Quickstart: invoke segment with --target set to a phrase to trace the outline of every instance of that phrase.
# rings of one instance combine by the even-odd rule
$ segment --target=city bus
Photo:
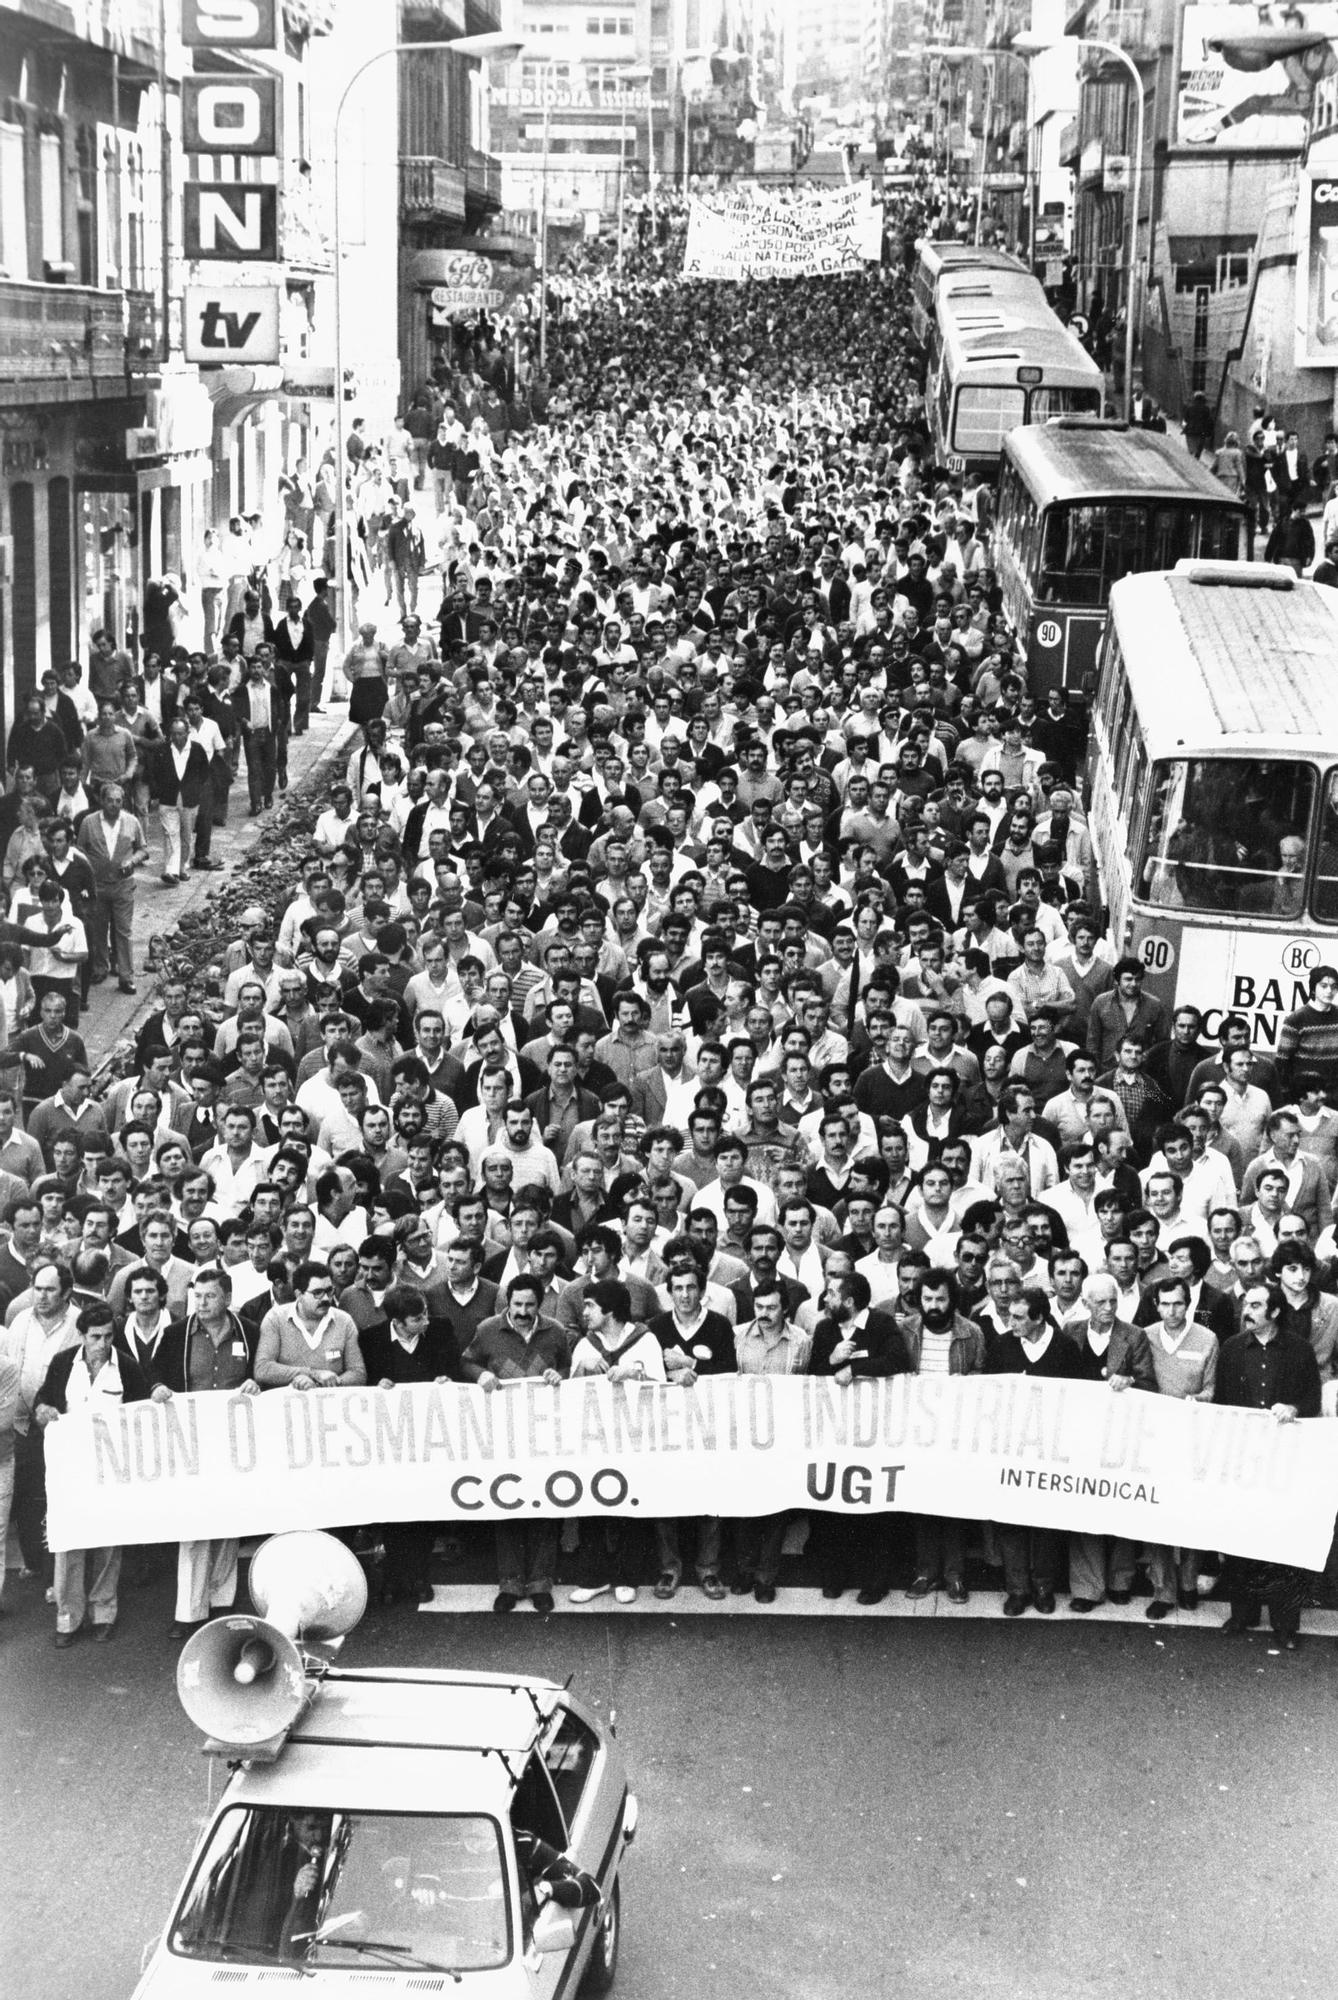
[[[1125,577],[1112,590],[1091,717],[1087,773],[1089,828],[1116,949],[1141,959],[1148,987],[1169,1005],[1190,1001],[1204,1011],[1206,1033],[1214,1036],[1226,1011],[1248,1019],[1256,1047],[1274,1049],[1283,1017],[1305,1002],[1309,971],[1338,957],[1338,743],[1335,663],[1338,659],[1338,590],[1297,579],[1289,569],[1254,562],[1181,562],[1171,572]]]
[[[1025,639],[1029,688],[1041,700],[1052,686],[1073,694],[1083,691],[1095,665],[1111,586],[1124,575],[1172,569],[1181,558],[1222,561],[1247,554],[1245,506],[1177,442],[1162,434],[1108,420],[1058,418],[1042,426],[1014,429],[1004,442],[995,543],[996,563],[1006,613],[1015,631]]]
[[[1003,251],[956,242],[921,239],[916,246],[916,262],[912,277],[911,325],[913,337],[922,347],[926,344],[934,318],[938,285],[945,274],[962,270],[1005,271],[1025,275],[1025,268],[1018,259]]]
[[[968,328],[940,312],[937,325],[938,363],[926,382],[926,418],[936,465],[967,478],[995,478],[1005,439],[1019,425],[1040,423],[1063,414],[1101,414],[1105,381],[1097,364],[1045,306],[1033,314],[1003,312],[995,328]]]
[[[1001,333],[1019,326],[1045,324],[1052,318],[1043,290],[1037,281],[1021,270],[987,270],[963,268],[945,272],[938,286],[934,313],[925,339],[927,380],[936,375],[941,360],[944,333],[951,325],[964,335],[975,333]]]

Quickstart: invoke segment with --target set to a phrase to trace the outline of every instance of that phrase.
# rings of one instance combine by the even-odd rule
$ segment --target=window
[[[41,253],[44,265],[60,265],[65,259],[65,240],[63,206],[63,151],[60,137],[52,133],[42,133],[40,140]]]
[[[1205,758],[1162,762],[1153,767],[1148,835],[1135,880],[1138,894],[1157,905],[1294,920],[1301,912],[1317,782],[1309,764],[1277,759]]]
[[[537,1754],[528,1760],[513,1801],[511,1815],[514,1825],[525,1828],[561,1851],[565,1851],[568,1840],[567,1828],[544,1762]]]
[[[1079,414],[1101,414],[1102,392],[1097,388],[1086,389],[1082,388],[1043,387],[1032,391],[1029,399],[1027,422],[1040,423],[1057,416]]]
[[[25,132],[21,126],[0,123],[0,266],[11,280],[25,281],[29,274],[27,242]]]
[[[997,457],[1008,432],[1024,420],[1025,396],[1022,388],[1001,384],[961,387],[957,396],[952,445],[956,452],[968,457]]]
[[[568,1828],[574,1824],[599,1748],[597,1736],[572,1711],[560,1711],[557,1728],[548,1739],[544,1753],[545,1763]]]
[[[1330,772],[1326,786],[1316,863],[1312,907],[1315,918],[1322,923],[1338,925],[1338,770]]]
[[[1101,606],[1106,603],[1111,585],[1124,576],[1148,569],[1147,512],[1143,506],[1101,502],[1088,505],[1055,506],[1048,511],[1041,561],[1040,598],[1050,603]]]
[[[313,1969],[385,1964],[396,1951],[431,1969],[457,1973],[498,1968],[512,1956],[507,1881],[498,1823],[487,1816],[386,1814],[236,1805],[221,1814],[180,1905],[169,1939],[172,1953],[189,1958]]]

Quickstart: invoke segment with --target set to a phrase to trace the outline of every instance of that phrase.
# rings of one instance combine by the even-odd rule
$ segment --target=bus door
[[[1069,606],[1040,603],[1033,607],[1027,628],[1027,656],[1028,690],[1039,703],[1053,687],[1071,696],[1084,696],[1089,692],[1096,669],[1101,638],[1104,628],[1104,613]]]

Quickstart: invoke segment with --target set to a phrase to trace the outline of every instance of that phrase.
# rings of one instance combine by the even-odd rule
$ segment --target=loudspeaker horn
[[[195,1725],[222,1746],[244,1751],[282,1737],[299,1715],[310,1694],[303,1659],[291,1637],[262,1619],[239,1614],[215,1619],[190,1637],[177,1663],[177,1688],[182,1707]]]
[[[294,1531],[271,1536],[256,1552],[250,1564],[249,1592],[258,1614],[293,1640],[328,1641],[341,1638],[357,1625],[367,1606],[367,1584],[363,1569],[351,1551],[333,1536],[319,1531]]]

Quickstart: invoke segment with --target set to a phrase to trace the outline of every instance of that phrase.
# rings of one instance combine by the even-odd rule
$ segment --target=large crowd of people
[[[1338,1368],[1334,1217],[1338,1167],[1338,973],[1321,965],[1274,1058],[1230,1015],[1210,1042],[1197,1006],[1167,1011],[1106,929],[1082,803],[1083,713],[1031,699],[992,565],[989,493],[954,484],[928,458],[901,269],[807,285],[684,286],[658,232],[630,246],[623,274],[577,262],[555,280],[550,362],[521,425],[492,419],[501,343],[480,329],[417,395],[390,457],[401,521],[423,495],[442,573],[440,614],[418,610],[403,535],[358,580],[403,608],[402,642],[387,647],[370,618],[339,670],[358,736],[335,773],[287,911],[249,910],[208,991],[169,981],[139,1032],[134,1072],[99,1101],[69,1012],[78,972],[32,958],[41,1024],[18,1038],[23,1083],[0,1102],[0,1523],[13,1509],[24,1565],[55,1602],[58,1646],[116,1629],[119,1550],[45,1554],[43,1431],[97,1398],[318,1392],[325,1386],[584,1375],[685,1384],[707,1373],[1008,1372],[1263,1409],[1279,1421],[1320,1415]],[[1294,1568],[1014,1525],[814,1514],[809,1547],[825,1595],[966,1597],[1000,1570],[1008,1616],[1145,1597],[1153,1621],[1213,1590],[1243,1633],[1267,1610],[1279,1645],[1293,1647],[1311,1578]],[[707,1596],[776,1600],[788,1521],[694,1519],[679,1520],[497,1526],[497,1610],[553,1609],[560,1570],[574,1600],[675,1596],[689,1571]],[[222,562],[230,715],[260,811],[283,781],[273,671],[281,635]],[[173,1632],[180,1637],[235,1600],[237,1541],[181,1544]],[[439,1522],[384,1525],[383,1596],[424,1601]],[[315,648],[297,644],[321,591],[291,574],[294,717],[323,699]],[[118,814],[141,769],[121,744],[68,773]],[[24,929],[73,914],[45,891],[75,865],[32,852],[39,910],[10,905]],[[168,747],[181,788],[180,867],[192,849],[190,748]],[[342,443],[361,491],[382,448],[355,429]],[[293,502],[304,561],[321,526],[302,491]],[[209,802],[226,739],[194,781]],[[56,748],[35,781],[66,783]]]

